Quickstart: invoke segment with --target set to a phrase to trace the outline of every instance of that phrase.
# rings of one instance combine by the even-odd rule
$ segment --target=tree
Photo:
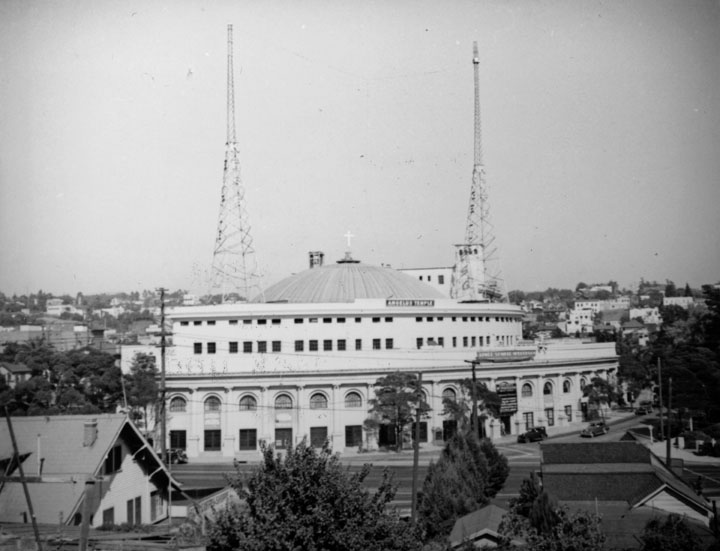
[[[245,502],[244,506],[221,511],[210,525],[208,551],[258,550],[318,550],[341,549],[352,551],[412,550],[420,547],[419,535],[415,527],[399,518],[395,512],[388,512],[387,505],[394,499],[395,490],[387,470],[377,491],[373,494],[363,487],[363,482],[370,471],[370,465],[365,465],[360,472],[352,474],[340,464],[338,456],[332,454],[327,444],[318,452],[303,441],[297,447],[288,449],[284,458],[265,445],[261,446],[262,462],[246,481],[239,471],[229,479],[231,485]]]
[[[583,390],[583,395],[587,397],[589,405],[593,405],[602,412],[604,406],[608,406],[612,403],[618,401],[620,395],[616,387],[609,381],[601,377],[593,377],[590,382]]]
[[[489,502],[489,492],[493,491],[493,497],[497,492],[496,488],[489,489],[489,465],[488,458],[483,452],[478,438],[470,432],[456,434],[449,440],[437,462],[431,462],[418,501],[418,509],[419,521],[430,539],[436,539],[448,535],[457,519],[480,508]]]
[[[148,413],[147,409],[149,405],[157,403],[159,389],[157,381],[158,371],[156,364],[155,356],[143,353],[137,353],[133,359],[129,375],[124,376],[127,399],[127,403],[131,408],[131,416],[133,420],[144,419],[147,428]]]
[[[396,443],[398,452],[402,449],[403,435],[406,427],[415,420],[418,408],[422,416],[430,409],[425,402],[419,399],[418,379],[414,373],[406,373],[398,371],[376,380],[375,399],[369,400],[370,408],[369,412],[372,418],[378,423],[386,423],[394,426],[395,430]]]
[[[443,415],[456,422],[459,430],[464,431],[469,430],[469,425],[471,420],[473,397],[473,382],[471,378],[467,378],[457,382],[462,391],[459,397],[452,398],[446,397],[443,398]],[[476,381],[474,387],[475,397],[477,401],[478,411],[480,419],[486,419],[488,414],[498,418],[501,400],[498,394],[490,390],[484,382]],[[479,432],[478,436],[482,436]]]
[[[676,286],[673,281],[669,280],[666,280],[666,284],[664,293],[665,297],[674,297],[678,296]]]
[[[651,519],[646,525],[640,538],[642,545],[642,551],[698,551],[702,549],[700,539],[692,530],[686,521],[681,517],[675,514],[672,514],[666,517],[664,521],[658,518]]]

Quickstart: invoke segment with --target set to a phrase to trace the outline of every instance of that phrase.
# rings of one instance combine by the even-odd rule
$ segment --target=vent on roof
[[[324,253],[321,251],[311,251],[307,254],[309,254],[309,268],[315,268],[323,266],[324,262]]]
[[[83,447],[91,447],[97,439],[97,420],[93,419],[84,423]]]

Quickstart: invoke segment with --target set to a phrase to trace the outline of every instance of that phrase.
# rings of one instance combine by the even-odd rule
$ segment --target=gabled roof
[[[32,370],[24,364],[20,363],[0,362],[0,366],[15,374],[26,373],[31,373]]]
[[[503,517],[507,511],[493,504],[489,504],[480,509],[466,515],[458,519],[455,523],[449,537],[451,545],[456,546],[468,541],[473,541],[485,537],[497,541],[498,537],[498,529]]]
[[[577,464],[584,463],[588,464],[609,463],[650,463],[651,450],[640,444],[635,442],[595,442],[587,441],[574,443],[543,443],[541,447],[543,465],[562,464]]]

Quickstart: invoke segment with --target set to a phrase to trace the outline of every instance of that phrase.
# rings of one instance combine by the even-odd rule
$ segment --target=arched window
[[[327,397],[323,394],[318,392],[311,395],[310,400],[310,409],[328,409],[328,404]]]
[[[353,391],[348,393],[345,397],[345,407],[350,408],[358,408],[362,407],[362,398],[359,393]]]
[[[567,379],[563,381],[563,392],[566,393],[570,393],[571,389],[571,381]]]
[[[586,382],[585,378],[581,378],[580,381],[580,388],[581,390],[585,388],[586,384]]]
[[[292,409],[292,400],[290,396],[286,394],[280,394],[275,400],[275,409]]]
[[[204,412],[219,412],[221,405],[220,399],[214,396],[211,396],[206,399],[204,403]]]
[[[523,397],[532,397],[533,393],[533,389],[531,384],[530,383],[526,383],[522,386],[521,395]]]
[[[456,402],[457,398],[457,395],[455,390],[451,388],[447,388],[443,390],[442,395],[443,401],[447,400],[452,402]]]
[[[242,411],[255,411],[257,408],[257,400],[252,396],[248,395],[242,397],[239,402],[239,409]]]
[[[543,387],[543,394],[546,395],[552,395],[553,393],[553,386],[551,382],[545,382],[545,383]]]
[[[178,413],[179,412],[186,412],[187,408],[187,403],[184,398],[177,396],[179,397],[173,397],[170,402],[169,411]]]

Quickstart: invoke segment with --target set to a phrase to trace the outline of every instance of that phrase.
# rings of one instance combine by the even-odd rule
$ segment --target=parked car
[[[646,406],[640,406],[634,410],[637,415],[646,415],[651,413],[652,411],[650,407]]]
[[[604,421],[597,421],[589,424],[580,434],[580,436],[585,437],[593,437],[605,434],[609,431],[609,427],[607,425]]]
[[[169,462],[173,464],[184,464],[188,462],[187,454],[186,454],[185,450],[177,448],[172,448],[168,450],[168,454]]]
[[[518,443],[524,443],[529,442],[540,441],[548,437],[547,435],[545,427],[533,427],[527,431],[518,435],[517,440]]]

